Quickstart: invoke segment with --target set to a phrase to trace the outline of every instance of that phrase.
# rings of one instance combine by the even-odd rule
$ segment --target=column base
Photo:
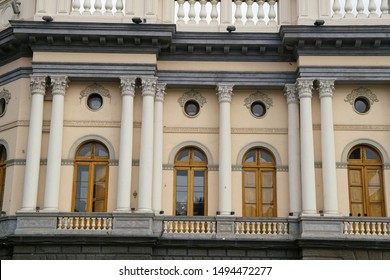
[[[335,211],[328,211],[330,212],[325,212],[323,215],[323,216],[328,217],[341,217],[341,214],[339,212]]]
[[[300,217],[319,217],[320,215],[319,213],[313,212],[304,212],[306,213],[302,213],[301,212]]]
[[[234,211],[217,211],[216,216],[234,216],[235,212],[234,214]]]
[[[16,211],[17,214],[22,213],[34,213],[40,211],[35,208],[25,207],[26,208],[21,208],[21,209]]]
[[[132,212],[131,208],[119,208],[117,209],[116,209],[112,212],[115,213],[130,213]]]
[[[140,209],[135,210],[135,213],[141,213],[139,214],[146,213],[153,213],[153,210],[151,209],[144,209],[140,208]]]
[[[58,213],[60,212],[58,208],[53,208],[47,207],[49,208],[45,208],[39,211],[39,212],[50,213]]]

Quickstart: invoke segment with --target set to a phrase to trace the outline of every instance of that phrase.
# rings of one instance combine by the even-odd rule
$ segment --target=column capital
[[[121,92],[122,96],[133,96],[134,98],[135,93],[136,77],[134,76],[121,76],[120,79],[120,84]]]
[[[217,83],[217,91],[218,99],[219,103],[224,102],[229,102],[230,104],[233,94],[234,94],[233,91],[234,84],[223,83],[219,83],[218,85]]]
[[[66,88],[68,87],[69,81],[67,77],[68,76],[51,76],[51,81],[52,93],[53,97],[55,95],[60,95],[64,96],[66,92]]]
[[[165,83],[157,83],[157,87],[156,92],[155,101],[164,102],[164,100],[166,93],[165,91],[166,87],[167,84]]]
[[[157,77],[142,77],[142,96],[152,96],[154,97],[156,93],[157,81]]]
[[[296,87],[298,92],[299,99],[306,98],[312,98],[313,82],[315,80],[311,79],[303,78],[298,78],[297,81]]]
[[[287,100],[287,104],[299,104],[299,100],[297,92],[297,89],[295,84],[286,84],[284,90],[285,94],[284,94]]]
[[[319,79],[318,82],[319,98],[328,97],[332,98],[333,97],[334,85],[335,79]]]
[[[30,85],[31,89],[31,93],[32,95],[37,94],[45,95],[46,91],[46,76],[38,76],[32,75],[31,78]]]

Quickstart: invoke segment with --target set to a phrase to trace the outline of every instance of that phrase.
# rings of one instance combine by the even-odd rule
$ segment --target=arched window
[[[352,148],[348,156],[348,172],[349,190],[350,212],[353,216],[364,215],[374,217],[381,217],[385,216],[384,194],[383,187],[383,181],[382,160],[378,152],[369,146],[361,145]]]
[[[175,158],[174,181],[174,215],[181,216],[203,216],[207,215],[207,158],[203,152],[193,147],[185,148],[179,151]]]
[[[0,188],[0,210],[2,210],[3,203],[4,197],[5,180],[6,172],[6,159],[7,155],[6,154],[6,150],[4,146],[2,145],[0,145]]]
[[[243,186],[243,217],[276,217],[276,169],[274,156],[267,150],[260,148],[255,148],[250,150],[244,155],[242,164],[243,176],[242,174]]]
[[[105,212],[107,209],[108,174],[109,158],[109,153],[107,148],[99,142],[87,142],[80,146],[76,152],[74,170],[73,199],[72,208],[74,212]]]

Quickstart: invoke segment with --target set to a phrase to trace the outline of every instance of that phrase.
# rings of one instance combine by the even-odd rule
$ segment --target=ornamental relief
[[[96,83],[94,83],[83,90],[80,94],[80,103],[83,98],[88,96],[91,94],[96,93],[100,95],[110,99],[110,103],[111,101],[111,95],[107,89],[106,89],[102,86]]]
[[[249,97],[245,98],[244,102],[244,106],[245,106],[249,109],[251,109],[251,106],[253,102],[259,101],[263,103],[266,107],[267,111],[272,105],[273,107],[273,100],[266,94],[259,91],[256,92],[251,94]]]
[[[7,104],[8,104],[11,98],[11,94],[8,90],[4,89],[1,91],[0,92],[0,99],[4,99],[6,103]]]
[[[354,105],[355,99],[359,97],[365,97],[370,103],[372,106],[374,103],[375,102],[379,102],[376,95],[369,89],[367,88],[362,87],[352,90],[352,92],[346,96],[346,100],[345,98],[344,101],[349,103],[352,105]]]
[[[201,108],[202,108],[205,103],[207,102],[205,97],[202,96],[198,91],[191,89],[191,90],[185,93],[178,99],[178,102],[182,108],[183,108],[187,101],[193,100],[197,102]]]

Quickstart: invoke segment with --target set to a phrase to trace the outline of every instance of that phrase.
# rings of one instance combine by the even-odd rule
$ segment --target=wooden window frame
[[[2,211],[4,200],[5,183],[6,173],[6,167],[7,153],[5,147],[2,145],[0,145],[0,211]]]

